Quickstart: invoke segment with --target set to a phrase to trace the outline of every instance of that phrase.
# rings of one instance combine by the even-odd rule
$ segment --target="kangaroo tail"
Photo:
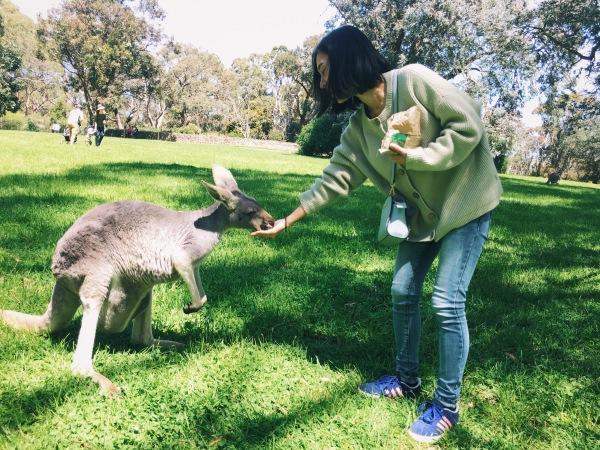
[[[50,321],[47,314],[39,315],[32,315],[10,310],[0,310],[0,322],[2,322],[14,329],[23,330],[41,333],[50,331]]]

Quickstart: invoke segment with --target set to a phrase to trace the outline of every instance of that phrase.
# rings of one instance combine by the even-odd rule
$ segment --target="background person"
[[[105,134],[105,124],[106,118],[105,107],[100,103],[97,108],[94,121],[95,133],[95,145],[98,147],[101,143]]]
[[[432,299],[439,335],[437,386],[432,401],[423,403],[419,408],[420,416],[408,431],[414,439],[424,442],[434,442],[458,422],[460,389],[468,353],[469,337],[465,312],[466,293],[487,236],[490,224],[490,212],[499,202],[502,189],[491,155],[478,104],[456,87],[426,67],[413,64],[394,71],[362,32],[351,26],[343,26],[327,34],[315,48],[312,59],[315,97],[319,104],[319,112],[357,107],[341,137],[340,145],[335,149],[330,162],[309,190],[300,195],[300,206],[285,218],[277,221],[271,230],[254,232],[254,236],[273,237],[297,221],[327,205],[339,196],[346,196],[368,178],[384,194],[389,194],[392,171],[396,163],[395,189],[403,195],[411,208],[409,238],[399,245],[392,285],[392,321],[395,340],[396,360],[395,374],[387,375],[358,387],[362,393],[375,397],[410,398],[421,393],[418,356],[421,327],[419,303],[423,281],[435,257],[439,258]],[[384,156],[378,151],[392,111],[404,111],[416,105],[421,113],[420,127],[423,144],[416,148],[404,148],[393,142],[389,147],[394,156]],[[391,93],[395,76],[397,81],[396,93]]]
[[[67,118],[67,122],[66,129],[68,130],[70,138],[69,139],[69,144],[74,144],[77,135],[79,131],[80,126],[83,121],[84,117],[82,110],[80,108],[79,104],[74,104],[74,109],[69,112]]]

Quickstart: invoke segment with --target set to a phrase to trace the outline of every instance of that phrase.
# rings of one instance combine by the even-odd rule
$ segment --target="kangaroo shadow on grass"
[[[0,413],[0,437],[8,431],[32,424],[36,422],[41,414],[50,409],[53,409],[69,400],[70,396],[81,390],[85,382],[82,378],[70,377],[60,377],[52,376],[45,379],[42,385],[33,388],[25,386],[20,386],[16,389],[12,391],[5,390],[0,392]]]

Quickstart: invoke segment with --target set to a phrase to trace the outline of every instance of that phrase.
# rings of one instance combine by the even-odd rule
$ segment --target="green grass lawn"
[[[102,397],[94,383],[70,374],[70,363],[79,327],[80,313],[66,330],[51,336],[28,335],[0,325],[0,448],[217,448],[338,449],[416,448],[405,431],[416,415],[416,403],[369,399],[357,393],[357,385],[394,368],[389,290],[395,250],[378,246],[374,238],[383,197],[368,185],[272,241],[251,238],[246,231],[230,230],[200,268],[209,305],[197,315],[183,315],[182,308],[190,296],[182,282],[155,287],[153,328],[155,336],[187,343],[182,353],[129,349],[128,333],[98,336],[95,367],[123,388],[125,394],[115,399]],[[541,178],[503,177],[504,198],[494,214],[490,237],[469,291],[468,312],[472,344],[464,381],[460,426],[437,446],[444,448],[598,448],[600,441],[598,420],[600,333],[600,192],[595,185],[566,182],[548,187]],[[276,217],[297,207],[297,194],[308,188],[327,161],[265,150],[107,138],[99,149],[80,143],[72,147],[62,144],[60,135],[0,131],[0,308],[42,313],[49,300],[53,283],[50,263],[56,242],[76,218],[98,204],[121,199],[140,199],[183,211],[207,206],[212,202],[199,181],[211,179],[210,166],[215,162],[231,169],[243,190],[255,197]],[[435,328],[430,303],[432,276],[427,278],[423,303],[422,373],[426,395],[433,393],[437,353]]]

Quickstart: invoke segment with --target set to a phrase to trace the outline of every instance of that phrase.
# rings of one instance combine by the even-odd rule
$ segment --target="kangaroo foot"
[[[186,346],[183,344],[178,342],[166,340],[150,338],[142,341],[136,339],[132,339],[131,342],[133,346],[142,347],[150,347],[155,346],[164,350],[179,351],[183,350]]]
[[[199,301],[201,302],[191,302],[183,308],[183,312],[186,314],[194,313],[198,311],[203,308],[203,307],[207,302],[207,297],[205,296]]]
[[[158,339],[154,339],[154,341],[153,345],[165,350],[180,351],[184,349],[185,345],[181,343],[173,341],[167,340]]]
[[[100,386],[101,394],[105,395],[109,397],[115,397],[121,395],[121,389],[107,378],[103,375],[96,371],[91,367],[80,367],[73,363],[72,368],[72,372],[76,375],[84,376],[91,379],[95,382]]]

